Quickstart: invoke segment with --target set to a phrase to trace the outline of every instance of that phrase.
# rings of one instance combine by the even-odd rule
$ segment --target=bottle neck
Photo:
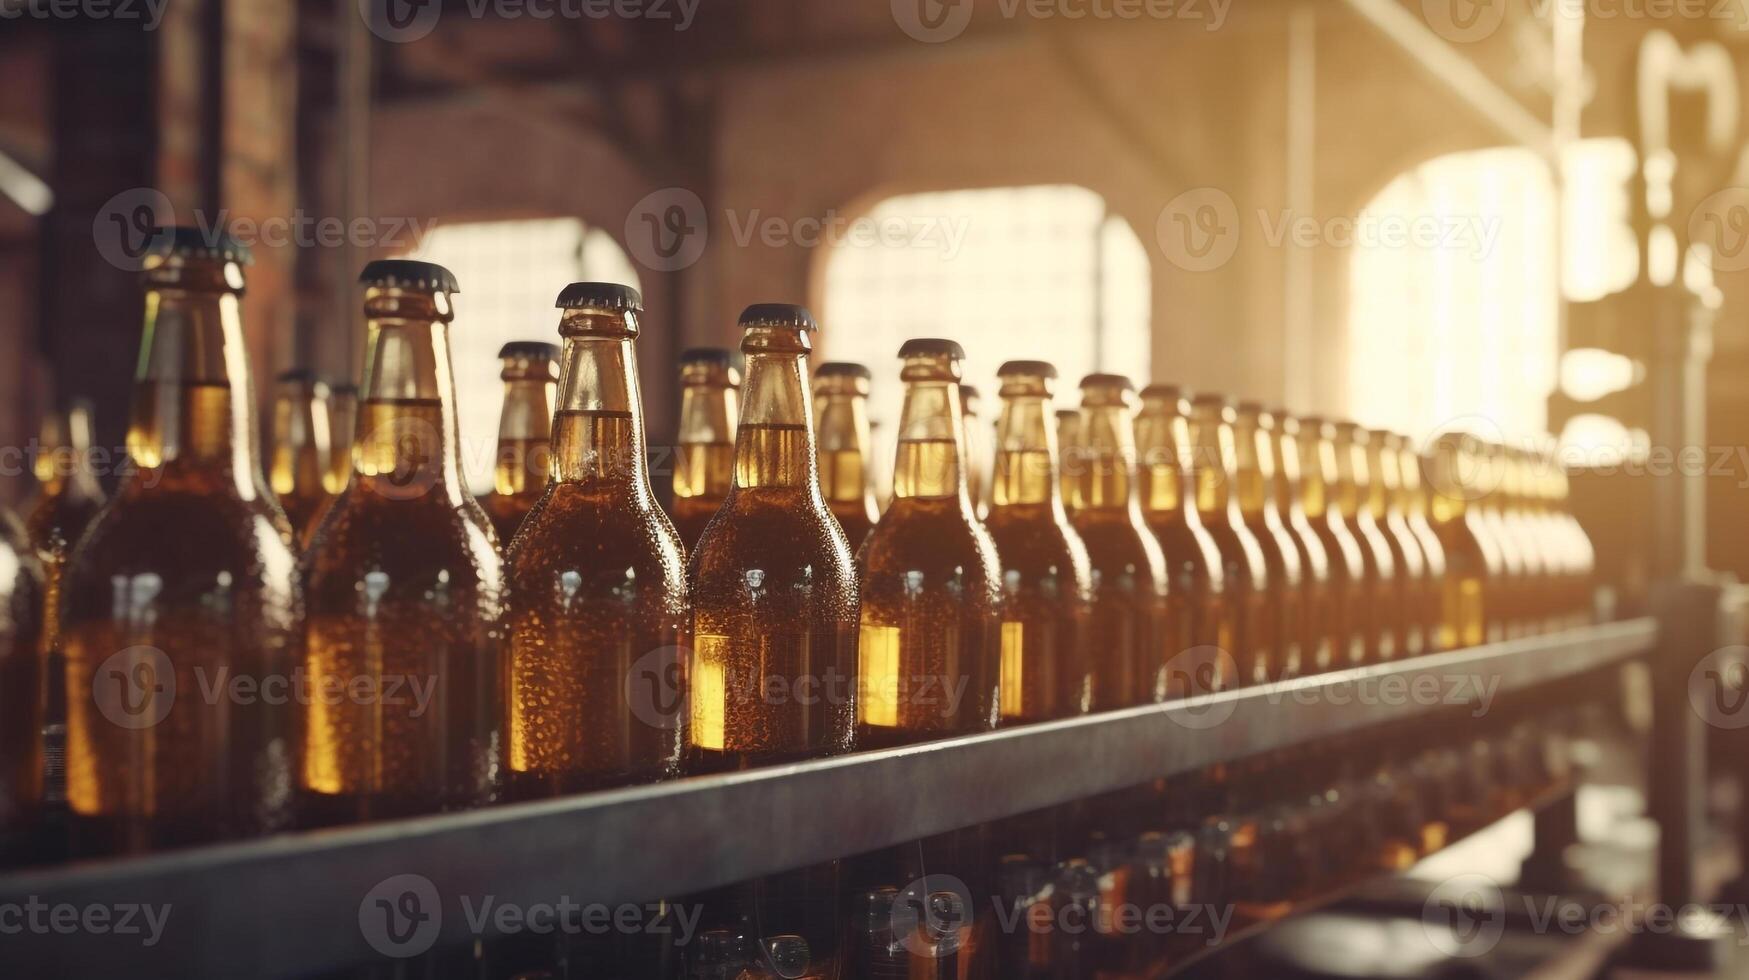
[[[815,420],[821,488],[826,501],[834,503],[861,504],[872,492],[868,477],[868,466],[871,438],[865,397],[854,393],[818,391],[813,403],[818,415]]]
[[[1081,428],[1081,449],[1078,462],[1080,471],[1074,483],[1076,511],[1122,510],[1130,508],[1135,498],[1131,488],[1136,479],[1137,452],[1134,423],[1127,406],[1121,405],[1090,405],[1085,408]]]
[[[899,499],[947,499],[961,497],[967,490],[962,463],[964,452],[964,429],[957,381],[947,380],[908,381],[905,389],[893,479],[893,495]]]
[[[647,482],[648,477],[640,394],[638,389],[635,352],[631,336],[584,333],[565,336],[562,354],[561,386],[553,438],[553,471],[556,479],[564,483],[616,487]]]
[[[1232,490],[1237,468],[1233,428],[1219,414],[1200,414],[1192,424],[1194,445],[1194,470],[1197,509],[1204,521],[1231,521],[1238,513]]]
[[[66,495],[82,498],[101,498],[102,492],[92,462],[90,449],[92,441],[89,418],[83,409],[76,408],[67,414],[51,413],[44,419],[37,452],[33,460],[33,474],[43,494],[52,497]]]
[[[320,492],[323,484],[324,466],[330,447],[330,435],[326,407],[311,389],[284,390],[276,397],[274,408],[274,440],[269,474],[272,487],[276,494],[284,496],[300,491],[311,493]]]
[[[811,403],[806,395],[805,350],[747,351],[747,372],[743,390],[743,404],[736,435],[735,487],[743,489],[762,488],[819,489]]]
[[[1339,436],[1334,446],[1337,464],[1336,506],[1343,517],[1349,519],[1357,518],[1363,511],[1366,498],[1366,488],[1370,482],[1366,468],[1365,448],[1347,437]]]
[[[1278,475],[1273,487],[1277,506],[1285,519],[1295,522],[1306,516],[1303,499],[1304,489],[1298,439],[1290,432],[1282,431],[1272,435],[1270,450]]]
[[[688,384],[683,387],[677,440],[681,458],[674,472],[674,493],[677,498],[701,498],[719,500],[727,495],[732,483],[732,468],[714,464],[714,459],[731,455],[735,442],[738,394],[733,386],[712,384]]]
[[[1236,468],[1234,491],[1240,511],[1249,519],[1279,520],[1280,514],[1276,492],[1276,471],[1273,448],[1274,438],[1251,418],[1241,416],[1234,429]]]
[[[1332,511],[1330,498],[1332,483],[1336,480],[1337,464],[1335,448],[1332,443],[1315,432],[1303,432],[1299,440],[1299,459],[1301,471],[1301,496],[1302,508],[1309,518],[1316,519],[1324,518]]]
[[[555,386],[552,382],[537,378],[513,378],[505,381],[503,402],[500,416],[494,478],[494,492],[503,495],[518,495],[538,490],[546,484],[550,475],[550,449]]]
[[[248,500],[265,482],[259,471],[254,413],[241,320],[239,293],[164,287],[145,291],[144,337],[138,367],[128,439],[131,460],[142,471],[169,466],[218,472]]]
[[[391,499],[417,498],[435,490],[451,503],[460,506],[466,492],[460,473],[458,448],[459,437],[448,322],[444,319],[386,317],[370,317],[366,322],[366,358],[353,453],[354,478],[365,488],[377,490]]]
[[[997,448],[992,500],[993,507],[1060,504],[1056,456],[1056,437],[1048,399],[1042,396],[1028,395],[1009,396],[1004,395],[997,429]]]
[[[1170,411],[1144,411],[1135,422],[1138,457],[1138,494],[1143,511],[1158,518],[1195,522],[1194,506],[1185,506],[1196,499],[1189,464],[1189,427],[1186,419]]]
[[[1402,517],[1401,496],[1401,481],[1398,456],[1395,450],[1383,447],[1376,438],[1367,447],[1367,461],[1372,478],[1368,494],[1369,507],[1377,520],[1394,520]]]
[[[1405,514],[1412,518],[1426,517],[1428,509],[1428,502],[1426,489],[1421,479],[1421,462],[1419,456],[1410,448],[1404,447],[1398,450],[1398,468],[1400,505]]]

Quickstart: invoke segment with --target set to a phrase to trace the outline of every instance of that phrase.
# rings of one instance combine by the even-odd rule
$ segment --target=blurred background
[[[1749,523],[1736,519],[1749,468],[1749,326],[1743,318],[1749,211],[1741,114],[1749,17],[1735,0],[759,0],[117,0],[0,0],[0,446],[16,447],[6,472],[21,477],[43,414],[78,397],[93,402],[98,447],[121,447],[141,310],[131,266],[153,221],[226,227],[255,248],[245,312],[258,398],[289,368],[346,382],[361,368],[356,270],[371,257],[410,255],[451,266],[463,284],[455,338],[466,463],[476,490],[489,487],[499,395],[495,350],[508,339],[553,339],[557,289],[574,278],[629,281],[647,297],[641,379],[654,446],[670,437],[677,406],[673,355],[689,345],[734,345],[734,314],[752,300],[804,301],[822,320],[817,357],[871,364],[877,465],[886,466],[898,401],[895,352],[905,337],[947,334],[967,346],[969,380],[990,390],[994,366],[1010,357],[1050,358],[1069,383],[1095,369],[1212,390],[1425,436],[1452,427],[1515,440],[1554,435],[1581,473],[1577,503],[1626,612],[1659,573],[1703,566],[1749,572]],[[1680,519],[1651,517],[1659,493],[1680,497]],[[27,495],[29,479],[6,479],[0,500]]]

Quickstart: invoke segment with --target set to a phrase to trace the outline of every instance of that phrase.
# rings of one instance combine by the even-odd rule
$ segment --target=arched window
[[[471,491],[481,494],[490,490],[502,393],[497,352],[504,343],[514,340],[540,340],[557,343],[555,300],[561,287],[576,280],[612,281],[638,286],[637,274],[629,258],[609,234],[573,218],[458,223],[440,226],[431,231],[408,257],[442,264],[456,274],[461,290],[456,303],[457,321],[451,334],[461,436],[462,465]]]
[[[1145,381],[1149,362],[1150,273],[1147,253],[1126,220],[1110,214],[1098,193],[1076,186],[1050,185],[901,195],[878,202],[858,222],[872,233],[839,235],[824,264],[819,306],[826,332],[821,344],[827,358],[863,362],[875,372],[869,413],[875,426],[875,467],[878,474],[890,470],[902,397],[895,354],[906,338],[939,336],[958,340],[967,352],[966,380],[982,389],[986,412],[994,414],[995,368],[1008,359],[1044,359],[1059,368],[1059,403],[1079,404],[1075,386],[1083,375],[1100,370],[1133,374],[1138,383]]]

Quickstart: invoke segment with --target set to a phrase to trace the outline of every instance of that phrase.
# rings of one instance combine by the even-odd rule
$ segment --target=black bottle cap
[[[965,383],[961,383],[959,387],[962,399],[977,399],[981,398],[981,394],[977,386]]]
[[[332,395],[356,397],[358,394],[358,386],[351,382],[331,382],[329,386],[331,396]]]
[[[759,327],[783,327],[817,332],[818,327],[810,311],[803,306],[778,303],[756,303],[745,308],[738,319],[738,326],[742,328]]]
[[[557,309],[590,309],[611,312],[642,312],[643,307],[640,293],[632,287],[617,283],[595,282],[573,282],[562,290],[554,304]]]
[[[361,273],[358,282],[366,287],[391,288],[436,292],[459,293],[459,286],[453,273],[441,265],[421,261],[401,259],[375,260],[367,264]]]
[[[726,348],[714,347],[695,347],[684,350],[679,357],[679,364],[697,364],[729,368],[733,363],[733,352]]]
[[[829,361],[821,364],[813,373],[815,378],[842,377],[856,378],[867,381],[872,380],[872,373],[868,367],[860,363],[839,361]]]
[[[556,360],[560,354],[558,346],[547,342],[535,341],[512,341],[503,345],[497,355],[501,359],[515,357],[534,359]]]
[[[1189,397],[1190,393],[1178,384],[1153,383],[1146,386],[1140,394],[1145,398],[1184,398]]]
[[[313,385],[319,380],[314,370],[299,367],[285,370],[276,375],[276,382],[282,384],[292,384]]]
[[[1241,414],[1256,415],[1265,413],[1270,411],[1260,401],[1252,400],[1240,400],[1236,406],[1236,410]]]
[[[1205,406],[1228,407],[1231,403],[1227,396],[1213,392],[1199,392],[1192,397],[1193,404]]]
[[[1018,375],[1035,376],[1050,379],[1056,379],[1058,375],[1055,367],[1048,362],[1036,360],[1010,360],[1002,364],[997,371],[998,376]]]
[[[248,265],[252,263],[252,255],[248,246],[223,230],[207,230],[190,226],[160,226],[154,229],[148,241],[148,253],[166,257],[207,259]]]
[[[905,341],[897,354],[901,358],[916,356],[939,356],[944,355],[957,359],[963,360],[965,356],[963,348],[956,340],[938,338],[916,338]]]
[[[1094,373],[1085,376],[1081,381],[1079,387],[1083,389],[1094,388],[1118,388],[1125,391],[1134,391],[1133,385],[1127,376],[1111,373]]]

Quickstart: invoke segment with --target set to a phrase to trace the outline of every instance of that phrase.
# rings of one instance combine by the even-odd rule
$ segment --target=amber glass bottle
[[[1526,635],[1544,632],[1558,627],[1561,557],[1546,533],[1546,528],[1534,514],[1536,465],[1529,451],[1519,446],[1501,447],[1502,463],[1505,471],[1500,506],[1500,518],[1503,531],[1519,548],[1524,565],[1526,606],[1523,618],[1523,631]]]
[[[1430,486],[1429,515],[1447,560],[1440,645],[1444,650],[1473,646],[1504,639],[1504,626],[1493,611],[1495,597],[1504,585],[1504,560],[1492,536],[1485,529],[1471,503],[1482,493],[1488,474],[1480,465],[1478,440],[1466,434],[1446,433],[1436,440],[1427,471]]]
[[[1387,461],[1394,456],[1396,463],[1398,509],[1402,512],[1405,525],[1420,547],[1427,566],[1429,586],[1424,600],[1429,604],[1423,618],[1427,622],[1426,639],[1429,653],[1443,650],[1454,629],[1446,598],[1450,593],[1448,577],[1450,572],[1444,548],[1428,517],[1428,497],[1423,476],[1423,461],[1410,438],[1401,434],[1385,434],[1384,443]]]
[[[1077,503],[1072,521],[1087,548],[1093,585],[1093,611],[1089,635],[1095,671],[1095,707],[1100,710],[1135,706],[1167,698],[1169,645],[1172,634],[1170,588],[1164,556],[1158,541],[1145,524],[1135,486],[1137,473],[1131,382],[1119,374],[1092,374],[1082,379],[1081,471],[1072,488]]]
[[[1366,462],[1365,431],[1354,423],[1343,421],[1332,426],[1337,475],[1332,502],[1359,546],[1362,562],[1362,630],[1365,637],[1365,658],[1372,662],[1388,661],[1398,657],[1402,617],[1396,582],[1400,572],[1395,563],[1387,537],[1380,529],[1367,505],[1372,481]]]
[[[1227,585],[1226,600],[1234,626],[1232,654],[1239,664],[1238,684],[1247,685],[1265,682],[1281,668],[1275,615],[1269,607],[1273,587],[1262,547],[1245,523],[1234,489],[1237,463],[1233,427],[1234,412],[1223,395],[1201,394],[1194,398],[1191,428],[1197,511],[1220,551]]]
[[[31,860],[39,849],[33,836],[44,791],[43,723],[45,584],[42,565],[34,553],[22,524],[8,510],[0,509],[0,866]]]
[[[1367,564],[1361,547],[1333,496],[1340,481],[1334,425],[1321,418],[1300,419],[1298,437],[1300,458],[1302,506],[1331,563],[1332,618],[1331,634],[1336,655],[1333,667],[1342,669],[1362,664],[1367,658],[1368,617]]]
[[[1301,674],[1311,674],[1331,670],[1342,638],[1334,633],[1340,623],[1330,558],[1319,535],[1307,515],[1304,502],[1299,449],[1299,422],[1281,410],[1264,410],[1257,415],[1255,423],[1265,445],[1259,449],[1260,459],[1266,452],[1273,461],[1274,475],[1268,490],[1299,557],[1302,581],[1302,607]]]
[[[900,349],[905,390],[894,469],[894,499],[858,556],[860,609],[858,744],[868,749],[991,729],[995,726],[1002,626],[999,564],[993,540],[973,514],[965,481],[958,387],[963,351],[951,340],[911,340]]]
[[[307,548],[300,571],[307,605],[306,673],[312,690],[363,691],[343,697],[312,696],[300,711],[303,757],[298,784],[309,823],[339,823],[482,805],[495,799],[501,775],[499,627],[502,614],[502,568],[490,523],[462,479],[449,339],[456,279],[443,267],[404,259],[372,262],[363,270],[366,362],[351,481]]]
[[[500,548],[507,551],[524,519],[544,492],[552,472],[551,448],[555,389],[558,376],[558,347],[544,342],[516,341],[505,344],[499,352],[504,390],[499,425],[492,490],[479,501],[494,528]]]
[[[1091,582],[1087,551],[1063,510],[1060,498],[1055,427],[1050,406],[1056,373],[1053,366],[1039,361],[1008,361],[999,368],[1001,408],[998,426],[991,510],[987,523],[1002,565],[1004,590],[1000,710],[1005,725],[1087,713],[1092,710],[1094,670],[1087,643]]]
[[[331,449],[326,386],[306,369],[293,369],[281,373],[276,380],[272,425],[273,437],[268,475],[272,487],[291,525],[302,539],[318,513],[324,509],[330,498],[325,480]]]
[[[1512,639],[1526,635],[1528,622],[1536,601],[1534,582],[1528,573],[1528,565],[1523,543],[1514,538],[1503,517],[1506,499],[1514,489],[1504,455],[1504,447],[1478,439],[1476,446],[1476,479],[1469,507],[1474,513],[1479,530],[1491,539],[1501,561],[1498,589],[1490,589],[1488,618],[1490,635],[1500,639]]]
[[[1197,506],[1188,406],[1177,386],[1150,385],[1141,392],[1141,406],[1135,422],[1138,459],[1138,494],[1146,524],[1159,541],[1168,569],[1171,638],[1164,652],[1173,667],[1169,670],[1167,696],[1176,697],[1222,689],[1238,682],[1232,619],[1226,600],[1226,575],[1218,546],[1201,521]]]
[[[1412,524],[1405,503],[1407,494],[1402,464],[1401,437],[1388,432],[1372,431],[1367,446],[1368,469],[1374,479],[1368,503],[1375,520],[1390,538],[1394,557],[1404,572],[1398,587],[1402,597],[1404,630],[1399,645],[1405,656],[1414,656],[1438,650],[1444,568],[1443,552],[1438,549],[1436,540],[1430,548]]]
[[[680,359],[681,404],[673,479],[673,521],[688,552],[696,548],[707,524],[716,515],[729,491],[733,480],[738,400],[739,374],[733,366],[732,352],[722,348],[692,348],[683,352]]]
[[[636,290],[616,284],[583,282],[570,285],[560,294],[563,380],[553,432],[553,481],[530,511],[506,558],[505,742],[508,792],[518,798],[555,795],[678,776],[685,723],[683,640],[690,625],[682,544],[651,490],[634,343],[642,307]]]
[[[1078,503],[1076,489],[1084,471],[1084,437],[1081,413],[1077,408],[1058,409],[1055,414],[1055,423],[1057,427],[1059,452],[1059,495],[1063,502],[1065,513],[1072,518]]]
[[[1267,611],[1272,620],[1279,664],[1268,679],[1284,679],[1302,676],[1317,657],[1308,655],[1308,639],[1316,637],[1317,627],[1308,623],[1307,606],[1309,587],[1305,560],[1280,506],[1273,416],[1256,402],[1241,402],[1236,410],[1233,425],[1236,471],[1233,493],[1245,524],[1263,550],[1268,576]]]
[[[969,384],[960,384],[963,428],[963,455],[969,498],[978,519],[982,520],[988,515],[989,455],[985,427],[980,424],[981,397],[978,388]]]
[[[314,538],[316,531],[350,481],[353,470],[352,450],[357,428],[358,400],[357,387],[350,383],[327,385],[326,411],[329,440],[329,449],[323,481],[326,496],[323,505],[316,510],[302,527],[294,529],[306,543]]]
[[[247,249],[188,227],[157,234],[144,271],[145,320],[128,437],[130,465],[112,500],[92,522],[70,557],[62,582],[61,615],[68,712],[67,785],[77,852],[138,851],[277,829],[288,824],[293,753],[289,709],[248,686],[288,680],[297,625],[292,532],[263,475],[240,311]]]
[[[92,423],[90,403],[79,399],[67,411],[46,413],[42,424],[38,452],[31,462],[38,489],[27,510],[26,527],[32,548],[38,553],[50,578],[51,589],[68,552],[103,505],[105,497],[92,463]],[[49,609],[55,607],[52,594]]]
[[[824,497],[844,531],[853,553],[860,548],[879,516],[871,480],[871,440],[867,406],[871,374],[865,365],[843,362],[823,363],[814,377],[813,394],[820,481]]]

